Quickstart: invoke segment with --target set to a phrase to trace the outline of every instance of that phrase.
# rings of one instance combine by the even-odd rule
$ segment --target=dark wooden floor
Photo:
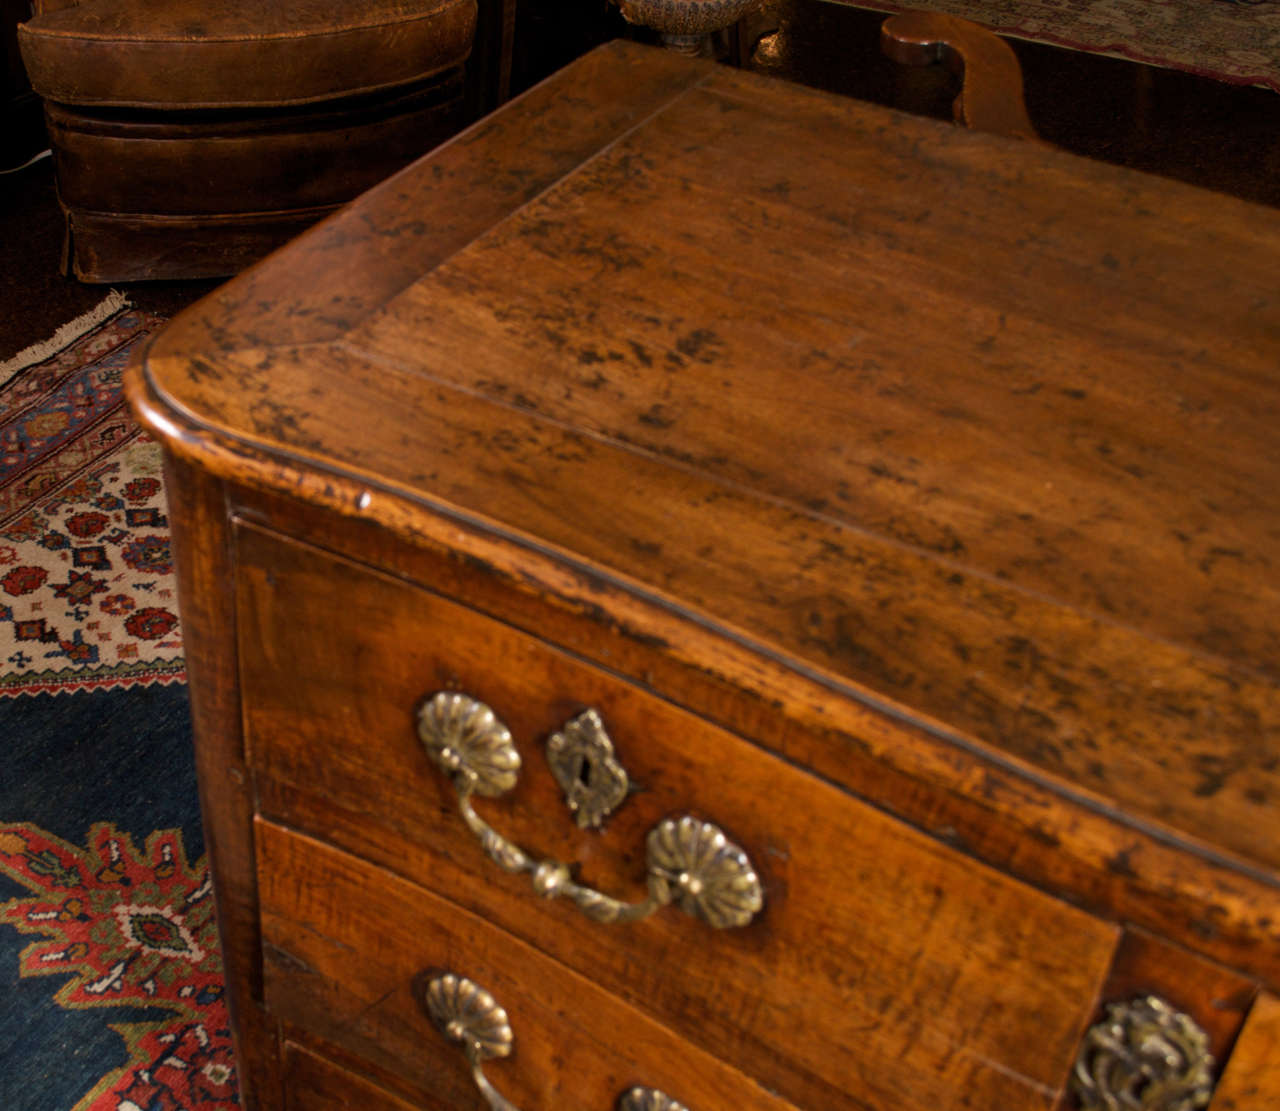
[[[1013,45],[1023,64],[1030,115],[1044,138],[1076,153],[1175,178],[1270,205],[1280,206],[1280,96],[1269,90],[1239,87],[1119,60],[1015,41]],[[879,54],[877,36],[882,14],[814,0],[768,0],[757,31],[778,30],[758,43],[746,42],[741,63],[751,69],[831,91],[946,119],[956,90],[954,79],[941,70],[911,70],[893,65]],[[98,303],[106,290],[80,284],[59,274],[61,230],[50,162],[46,160],[20,173],[0,176],[0,360],[51,334],[63,323]],[[609,0],[522,0],[513,71],[515,92],[529,86],[595,45],[620,34],[650,40],[648,33],[627,27]],[[218,283],[148,283],[124,287],[139,306],[170,315]]]

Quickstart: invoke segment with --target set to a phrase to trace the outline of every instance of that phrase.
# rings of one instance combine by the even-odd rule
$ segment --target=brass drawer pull
[[[1190,1016],[1180,1013],[1157,996],[1147,996],[1125,1003],[1109,1003],[1105,1017],[1087,1031],[1072,1076],[1072,1088],[1083,1111],[1193,1111],[1208,1105],[1212,1091],[1213,1056],[1209,1053],[1207,1035]]]
[[[488,1060],[507,1057],[511,1053],[514,1037],[506,1012],[488,992],[469,979],[447,972],[419,977],[414,986],[419,1002],[439,1030],[449,1039],[460,1043],[472,1070],[473,1079],[491,1111],[519,1111],[514,1105],[498,1092],[484,1075],[482,1065]],[[620,1095],[617,1105],[618,1111],[688,1111],[683,1105],[656,1089],[635,1087]]]
[[[760,883],[747,855],[716,826],[688,815],[659,822],[646,836],[648,897],[636,903],[621,901],[574,882],[568,865],[554,860],[535,858],[494,830],[472,809],[472,796],[497,797],[511,789],[517,781],[521,761],[509,731],[489,707],[465,694],[445,691],[427,697],[418,713],[418,734],[433,762],[451,778],[456,791],[459,811],[489,857],[509,872],[529,874],[536,893],[547,898],[566,897],[592,919],[602,922],[633,922],[670,903],[720,929],[747,925],[764,904]]]

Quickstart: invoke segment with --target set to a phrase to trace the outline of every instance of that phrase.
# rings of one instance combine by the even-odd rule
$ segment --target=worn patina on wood
[[[1229,1050],[1259,986],[1280,989],[1280,579],[1274,562],[1280,530],[1280,214],[1023,142],[977,134],[619,43],[602,48],[175,320],[130,374],[132,400],[171,452],[205,796],[243,1030],[276,1021],[260,973],[253,814],[302,830],[455,902],[590,977],[576,955],[598,949],[602,988],[799,1105],[903,1107],[1052,1107],[1065,1088],[1071,1046],[1113,985],[1173,996],[1203,985],[1212,1044]],[[1043,923],[1040,952],[1015,931],[1010,968],[1033,968],[1072,938],[1075,973],[1006,978],[1011,1014],[1038,1011],[1054,1038],[957,1011],[902,1010],[862,1041],[820,1009],[820,1038],[853,1040],[846,1059],[780,1031],[777,1054],[734,1059],[744,1045],[769,1043],[767,1015],[742,1006],[717,1016],[709,996],[661,980],[678,966],[664,915],[636,928],[641,959],[552,904],[529,909],[504,877],[468,886],[470,839],[432,768],[412,769],[412,699],[470,678],[520,737],[544,737],[585,706],[610,701],[639,725],[689,716],[697,754],[676,768],[665,740],[639,759],[654,795],[612,818],[586,878],[625,891],[650,809],[691,807],[715,822],[717,793],[689,770],[737,744],[761,802],[725,827],[761,866],[767,905],[747,969],[794,961],[807,991],[803,935],[830,955],[829,990],[854,927],[814,934],[818,831],[854,823],[866,803],[887,862],[930,858],[941,902],[908,910],[909,923],[969,913],[973,939],[1024,913]],[[585,850],[570,820],[547,831],[541,806],[564,809],[549,772],[493,822],[568,860]],[[771,761],[794,798],[819,798],[809,831],[782,817],[769,853]],[[863,937],[889,978],[916,974],[884,924]],[[928,977],[980,973],[946,945],[927,951]],[[280,1066],[273,1050],[249,1050],[251,1083],[275,1091]],[[403,1096],[409,1081],[384,1061],[367,1073]],[[897,1103],[872,1063],[904,1067]],[[313,1029],[324,1054],[360,1053]]]

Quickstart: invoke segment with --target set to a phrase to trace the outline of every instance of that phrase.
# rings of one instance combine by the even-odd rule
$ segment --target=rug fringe
[[[0,387],[6,384],[15,374],[56,354],[120,311],[131,306],[131,302],[123,292],[113,290],[99,305],[60,327],[56,333],[48,339],[30,346],[0,365]]]

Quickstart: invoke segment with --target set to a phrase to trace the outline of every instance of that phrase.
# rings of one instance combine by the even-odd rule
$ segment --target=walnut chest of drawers
[[[764,1109],[1262,1111],[1280,1099],[1280,625],[1280,385],[1280,215],[1223,197],[649,50],[616,44],[594,52],[177,318],[129,372],[132,403],[167,449],[201,782],[246,1104],[252,1108]]]

